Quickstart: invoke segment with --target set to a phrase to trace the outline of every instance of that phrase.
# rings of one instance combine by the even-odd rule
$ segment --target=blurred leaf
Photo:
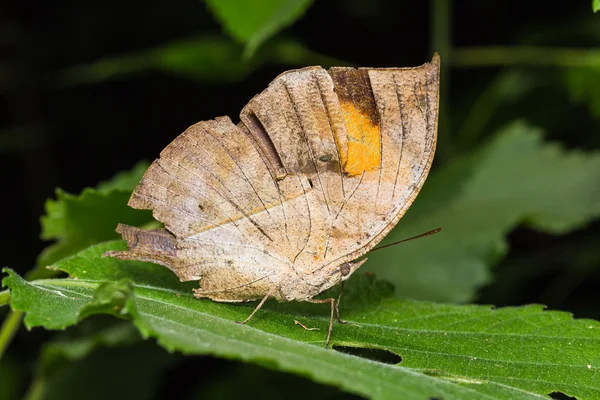
[[[593,48],[559,47],[523,45],[519,46],[478,46],[457,48],[453,51],[450,63],[457,68],[465,68],[499,66],[527,66],[576,67],[597,67],[600,62],[600,54],[597,49]]]
[[[88,320],[76,327],[60,333],[52,340],[44,344],[40,353],[40,359],[34,382],[30,389],[29,398],[50,399],[104,399],[109,397],[112,399],[153,398],[159,381],[157,377],[175,358],[150,343],[142,343],[140,334],[130,323],[116,322],[94,319]]]
[[[259,66],[264,64],[291,65],[321,65],[325,66],[348,65],[345,62],[313,52],[297,41],[290,39],[279,39],[272,42],[250,60],[242,59],[242,46],[222,36],[201,36],[170,42],[150,50],[143,50],[120,56],[105,57],[93,63],[74,66],[59,72],[56,78],[59,86],[68,86],[86,84],[95,84],[117,79],[123,79],[133,75],[156,71],[161,71],[205,84],[213,85],[241,81]]]
[[[38,397],[45,400],[58,399],[62,400],[77,399],[94,400],[117,399],[154,399],[161,383],[161,377],[165,368],[173,358],[167,352],[151,343],[147,342],[132,346],[111,348],[105,348],[100,351],[95,351],[86,357],[54,372],[44,383],[42,395]]]
[[[589,296],[586,286],[594,290],[600,270],[600,254],[597,250],[600,239],[600,233],[596,233],[593,228],[577,231],[565,237],[545,238],[538,243],[528,245],[524,251],[510,253],[508,257],[499,264],[494,277],[494,284],[487,287],[478,293],[482,297],[488,302],[496,304],[517,304],[526,301],[531,298],[537,298],[541,303],[562,307],[571,307],[578,297],[584,297]],[[590,302],[589,307],[579,309],[582,314],[592,318],[600,318],[600,314],[595,302]],[[531,236],[531,232],[520,231],[521,235]]]
[[[304,378],[279,372],[274,372],[254,365],[241,363],[236,365],[224,374],[220,374],[209,382],[203,382],[196,387],[185,400],[222,399],[234,399],[242,397],[266,400],[279,400],[283,398],[287,400],[297,399],[301,400],[312,399],[325,399],[329,400],[344,399],[360,399],[364,397],[353,396],[335,389],[309,380]],[[235,379],[235,384],[232,384],[232,379]]]
[[[261,44],[300,18],[312,4],[314,0],[263,0],[258,2],[251,0],[206,0],[206,4],[215,17],[232,37],[245,44],[244,58],[249,59]]]
[[[44,135],[39,126],[32,124],[30,125],[22,125],[9,128],[3,128],[0,132],[0,154],[8,154],[16,152],[23,152],[41,148],[41,147],[49,145],[51,139]]]
[[[596,12],[600,10],[600,0],[593,0],[592,3],[592,7],[594,12]]]
[[[120,237],[115,231],[118,222],[123,222],[138,226],[153,221],[151,212],[135,210],[126,205],[134,187],[138,183],[147,167],[147,163],[139,163],[131,171],[118,174],[110,181],[101,183],[97,189],[87,188],[79,195],[73,195],[57,189],[57,200],[49,199],[45,203],[46,213],[41,219],[42,230],[41,237],[45,240],[58,240],[55,244],[48,247],[38,256],[38,267],[42,268],[75,253],[91,244]]]
[[[24,375],[21,366],[17,361],[20,361],[4,356],[0,360],[0,399],[7,400],[16,400],[20,398],[19,393],[22,388],[19,386],[23,383],[22,380]]]
[[[256,68],[257,60],[244,61],[241,56],[242,47],[228,39],[218,36],[211,35],[179,40],[152,49],[139,51],[119,56],[106,57],[90,64],[80,65],[68,68],[60,72],[57,78],[59,86],[67,86],[96,83],[126,78],[132,75],[154,71],[162,71],[193,80],[215,84],[219,83],[239,81]]]
[[[136,329],[128,322],[117,322],[101,326],[94,320],[86,320],[85,322],[74,329],[68,330],[57,335],[51,340],[44,344],[40,353],[40,363],[41,371],[46,375],[50,375],[65,366],[69,366],[73,362],[84,359],[97,349],[112,347],[129,346],[141,342],[141,337]]]
[[[529,95],[536,89],[548,84],[547,77],[539,74],[534,74],[522,69],[511,68],[498,73],[487,87],[475,98],[468,98],[466,107],[468,110],[455,139],[459,142],[459,146],[466,149],[471,149],[478,143],[481,136],[486,133],[486,129],[493,120],[493,117],[498,114],[499,109],[506,108],[507,104],[513,104],[525,98]],[[501,123],[505,123],[503,119]]]
[[[387,243],[419,234],[438,227],[443,227],[442,233],[369,254],[369,263],[361,268],[376,272],[379,277],[391,281],[395,286],[399,295],[418,299],[463,302],[472,298],[476,289],[489,281],[489,267],[507,253],[506,234],[522,223],[553,234],[562,234],[581,227],[600,214],[600,154],[563,150],[557,144],[543,142],[540,131],[523,123],[515,123],[498,132],[492,141],[477,151],[461,158],[432,174],[412,207],[391,234],[382,243]]]
[[[275,369],[294,373],[359,394],[375,398],[396,398],[400,390],[406,399],[440,398],[449,399],[518,399],[544,398],[546,394],[557,391],[582,398],[597,398],[600,394],[600,323],[589,320],[575,320],[567,313],[545,311],[538,305],[494,310],[486,306],[462,306],[403,300],[392,297],[389,284],[358,274],[349,281],[341,307],[344,317],[352,324],[336,325],[332,338],[332,345],[359,348],[376,348],[390,351],[403,357],[399,365],[386,364],[322,348],[328,323],[328,309],[311,304],[270,303],[247,325],[236,324],[250,313],[255,304],[227,304],[195,299],[190,291],[172,290],[178,283],[173,273],[168,281],[156,278],[165,268],[152,264],[101,258],[100,254],[109,249],[123,249],[123,242],[109,242],[92,247],[55,266],[70,273],[71,278],[27,282],[10,270],[2,283],[11,289],[13,308],[27,312],[25,323],[27,327],[43,326],[49,329],[60,329],[77,321],[83,308],[93,300],[96,289],[113,274],[112,282],[130,278],[135,288],[124,308],[143,335],[155,337],[162,346],[190,354],[208,354],[254,362]],[[307,332],[294,324],[294,319],[321,330]]]
[[[577,102],[586,104],[589,109],[591,114],[600,120],[600,67],[596,68],[573,68],[565,71],[568,89],[569,89],[572,99]]]
[[[132,169],[118,173],[110,179],[99,183],[96,187],[97,192],[108,193],[112,191],[118,190],[132,192],[140,181],[143,175],[149,166],[149,163],[145,161],[140,161]]]
[[[117,79],[127,78],[131,75],[143,73],[156,70],[163,71],[194,80],[213,83],[231,82],[241,80],[256,67],[256,61],[243,61],[241,57],[242,47],[228,39],[218,36],[201,36],[172,42],[152,49],[129,53],[125,55],[102,58],[92,63],[71,67],[60,72],[57,78],[59,86],[67,86],[97,83]]]

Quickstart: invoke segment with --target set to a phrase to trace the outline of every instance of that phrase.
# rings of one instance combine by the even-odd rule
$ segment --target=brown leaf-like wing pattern
[[[274,296],[282,300],[310,298],[340,280],[340,276],[330,278],[334,269],[365,254],[389,232],[412,203],[427,176],[435,152],[439,81],[439,58],[436,54],[432,62],[416,68],[333,68],[327,71],[317,66],[286,72],[275,79],[266,90],[254,97],[241,112],[241,121],[236,127],[227,116],[195,124],[174,140],[151,166],[130,199],[131,207],[153,210],[155,218],[164,223],[166,230],[150,232],[124,226],[118,228],[129,243],[129,251],[110,254],[116,257],[153,260],[169,267],[183,280],[202,279],[200,295],[223,301],[251,300],[263,296],[273,287],[279,288]]]

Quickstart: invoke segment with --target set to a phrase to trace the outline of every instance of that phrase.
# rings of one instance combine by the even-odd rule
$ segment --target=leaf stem
[[[443,87],[440,93],[439,118],[438,135],[438,145],[436,157],[442,161],[446,161],[451,156],[452,150],[452,144],[450,126],[451,126],[450,119],[448,90],[450,86],[449,83],[449,68],[451,64],[447,61],[451,60],[453,51],[451,41],[452,34],[451,23],[451,0],[431,0],[431,30],[431,50],[439,53],[441,58],[440,73],[440,80]]]
[[[492,117],[498,106],[504,99],[499,93],[504,87],[517,85],[521,83],[519,71],[513,70],[500,72],[492,81],[478,96],[469,110],[456,134],[455,144],[460,151],[473,147],[484,133],[486,125]]]
[[[5,290],[0,292],[0,307],[9,303],[11,297],[10,292],[9,290]]]
[[[493,67],[519,65],[554,66],[559,67],[600,67],[600,50],[594,49],[586,49],[534,46],[487,46],[483,47],[454,48],[451,57],[447,57],[454,68]]]
[[[44,376],[38,373],[33,379],[29,387],[25,396],[24,395],[24,400],[37,400],[42,399],[45,392],[46,384],[46,380]]]
[[[4,321],[0,330],[0,360],[4,353],[20,326],[23,315],[23,312],[19,311],[11,311],[8,315]]]

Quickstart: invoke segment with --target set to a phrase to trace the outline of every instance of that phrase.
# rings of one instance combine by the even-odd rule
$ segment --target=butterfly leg
[[[320,330],[318,329],[320,328],[309,328],[303,324],[299,321],[298,320],[294,320],[294,324],[297,325],[301,326],[304,329],[308,331]]]
[[[330,303],[331,307],[330,320],[327,337],[326,341],[325,348],[328,348],[330,340],[330,337],[332,332],[334,315],[335,305],[335,299],[333,298],[329,298],[327,299],[306,299],[307,302],[319,304],[328,303]]]
[[[339,306],[343,291],[344,283],[343,280],[340,284],[340,291],[336,302],[335,305],[336,316],[339,323],[343,324],[347,324],[348,322],[340,318],[339,310]]]
[[[244,321],[238,323],[242,324],[246,324],[255,314],[258,310],[262,308],[262,307],[269,297],[271,297],[276,290],[277,290],[277,286],[274,286],[263,298],[252,312]]]

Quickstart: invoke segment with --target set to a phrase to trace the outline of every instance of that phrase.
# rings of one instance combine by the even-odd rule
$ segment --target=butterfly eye
[[[345,263],[340,266],[340,272],[342,276],[346,276],[350,274],[351,270],[351,267],[349,263]]]

